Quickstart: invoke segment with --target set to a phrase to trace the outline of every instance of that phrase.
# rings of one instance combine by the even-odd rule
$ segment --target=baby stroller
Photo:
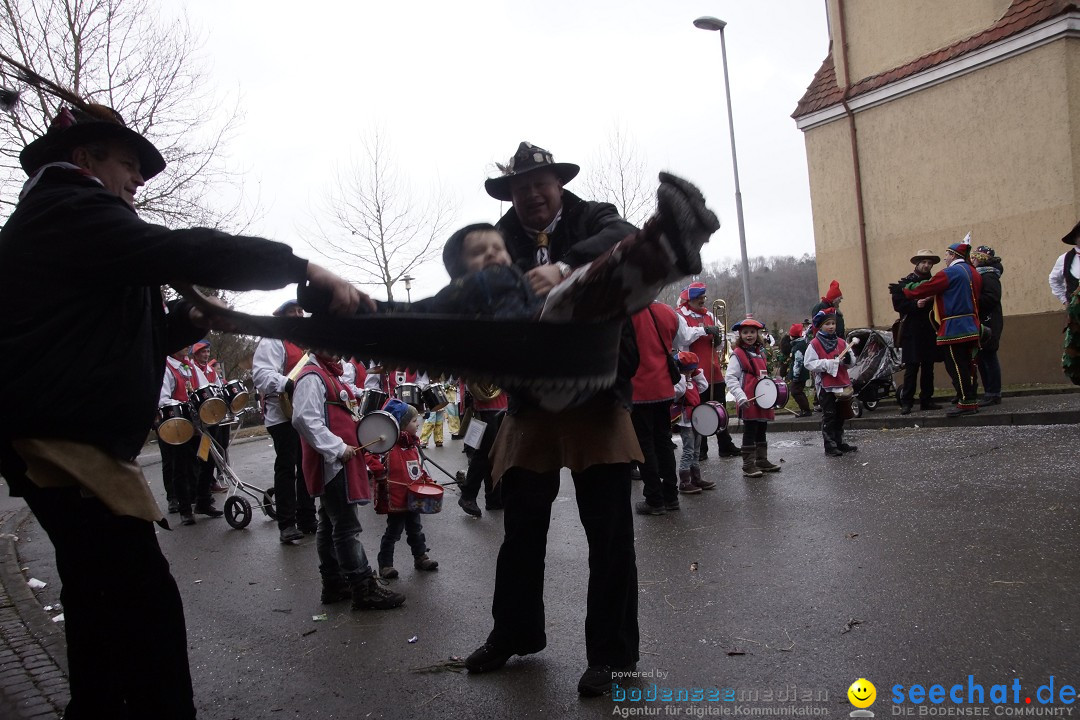
[[[894,375],[901,367],[900,352],[894,347],[892,333],[888,331],[881,331],[870,328],[862,328],[848,331],[847,340],[849,346],[854,338],[859,341],[852,351],[856,359],[854,364],[849,370],[855,396],[852,405],[855,417],[861,417],[863,408],[869,411],[875,410],[881,400],[897,391]]]

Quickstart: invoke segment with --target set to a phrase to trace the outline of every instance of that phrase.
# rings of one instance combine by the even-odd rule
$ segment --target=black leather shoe
[[[644,515],[662,515],[666,512],[664,506],[655,506],[651,505],[646,501],[643,500],[636,503],[635,508],[637,514]]]
[[[579,680],[578,687],[579,695],[586,697],[598,697],[611,692],[612,683],[616,680],[615,673],[632,672],[635,666],[631,665],[621,668],[617,668],[606,666],[589,666]]]
[[[836,447],[843,453],[857,452],[858,449],[857,446],[848,444],[843,442]]]
[[[824,452],[828,456],[842,456],[844,453],[840,450],[836,448],[826,448]]]
[[[181,524],[189,526],[196,523],[194,516],[192,515],[190,511],[180,512],[181,520]]]
[[[466,669],[471,673],[477,674],[499,670],[515,653],[503,650],[489,643],[485,642],[482,646],[469,655],[465,660]]]
[[[993,396],[991,397],[986,397],[978,403],[978,407],[985,407],[993,405],[1001,405],[1001,396]]]
[[[913,409],[911,405],[903,405],[901,408],[900,415],[907,415],[911,413]]]
[[[474,517],[482,517],[482,511],[474,500],[464,498],[460,498],[458,502],[459,507],[467,514]]]
[[[177,500],[172,500],[168,502],[168,512],[171,514],[175,514],[179,512],[179,504]]]
[[[664,506],[665,513],[666,512],[680,511],[680,502],[677,498],[670,501],[665,501]]]
[[[218,509],[212,505],[196,506],[195,511],[196,514],[205,515],[209,517],[221,517],[224,515],[223,511]]]
[[[304,533],[296,527],[288,527],[279,531],[279,541],[283,544],[290,544],[295,541],[302,540],[304,537]]]
[[[978,412],[978,408],[957,408],[947,412],[945,416],[951,418],[977,414]]]
[[[942,409],[942,405],[932,401],[920,403],[920,410],[937,410]]]

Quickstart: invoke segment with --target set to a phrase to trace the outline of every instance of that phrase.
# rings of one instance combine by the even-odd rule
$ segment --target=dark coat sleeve
[[[620,216],[615,206],[609,203],[582,202],[579,236],[585,238],[572,244],[568,250],[558,259],[573,267],[578,267],[598,257],[624,238],[636,232],[637,228]]]

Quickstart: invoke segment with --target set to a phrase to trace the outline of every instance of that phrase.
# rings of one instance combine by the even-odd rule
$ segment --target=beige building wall
[[[1000,19],[1012,0],[844,0],[843,5],[845,30],[848,41],[848,61],[851,66],[851,84],[903,65],[922,56],[980,32]],[[834,37],[839,36],[839,0],[828,0],[830,24]],[[835,61],[841,86],[845,85],[842,53],[838,52]]]
[[[1037,348],[1040,382],[1060,382],[1060,304],[1050,293],[1046,276],[1057,257],[1068,248],[1059,239],[1080,217],[1080,39],[1063,39],[976,71],[855,113],[862,181],[874,326],[885,327],[895,319],[886,285],[910,271],[909,257],[921,246],[939,253],[971,231],[975,245],[990,244],[1003,258],[1005,272],[1002,281],[1006,325],[1002,354],[1006,382],[1022,382],[1032,351],[1018,344],[1020,321],[1041,328],[1047,342]],[[870,324],[865,311],[848,120],[843,117],[805,132],[811,187],[820,284],[839,278],[845,298],[842,308],[849,328]]]

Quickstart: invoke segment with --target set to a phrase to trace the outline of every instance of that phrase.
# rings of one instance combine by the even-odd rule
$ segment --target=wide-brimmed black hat
[[[490,178],[485,181],[485,188],[489,195],[501,201],[511,201],[510,179],[539,170],[552,170],[564,184],[575,178],[581,169],[578,165],[570,163],[556,163],[551,153],[524,140],[504,169],[504,173],[501,177]]]
[[[127,127],[122,117],[115,111],[103,105],[91,104],[86,106],[86,111],[78,108],[63,107],[52,121],[46,133],[28,144],[20,154],[20,162],[27,175],[31,175],[44,165],[53,162],[68,161],[70,152],[80,146],[99,141],[116,140],[126,143],[136,150],[140,163],[140,173],[146,181],[161,172],[167,164],[155,146],[140,134]]]
[[[1080,221],[1062,238],[1062,242],[1071,245],[1075,244],[1076,240],[1080,237]]]

